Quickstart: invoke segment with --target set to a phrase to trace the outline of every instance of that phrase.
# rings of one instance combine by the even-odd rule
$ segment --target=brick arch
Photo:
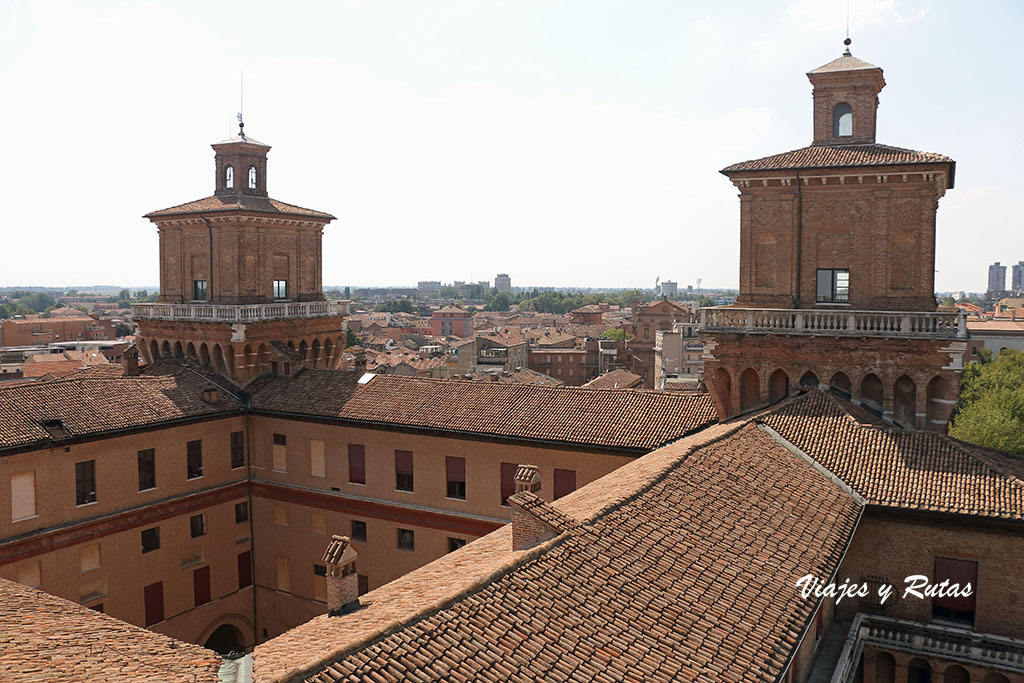
[[[324,343],[323,351],[324,357],[324,366],[328,369],[333,369],[336,364],[333,357],[334,351],[334,345],[331,338],[327,338]]]
[[[194,642],[200,644],[204,644],[218,628],[227,625],[233,627],[239,631],[242,637],[243,643],[246,649],[255,644],[255,627],[251,620],[242,614],[230,613],[231,614],[219,615],[204,628]]]
[[[1005,676],[997,672],[991,672],[984,678],[982,683],[1010,683],[1010,680]]]
[[[227,366],[225,355],[221,346],[218,342],[213,347],[211,355],[212,365],[217,372],[224,376],[230,376],[230,370]]]
[[[917,386],[911,377],[907,375],[901,375],[893,384],[893,420],[906,428],[916,428]]]
[[[909,683],[923,683],[927,681],[932,681],[932,671],[930,663],[926,660],[919,657],[915,657],[909,661],[907,666],[908,672],[908,677],[907,679]]]
[[[848,375],[842,371],[838,371],[832,375],[829,381],[830,390],[838,395],[848,399],[852,397],[852,383]]]
[[[320,359],[321,351],[321,344],[318,338],[315,338],[310,346],[310,359],[311,367],[315,368],[320,367],[321,357]]]
[[[301,340],[297,349],[300,356],[303,361],[306,361],[308,357],[308,346],[306,340]]]
[[[892,654],[885,652],[879,652],[876,657],[876,675],[875,680],[879,683],[895,683],[895,659]]]
[[[210,351],[206,343],[204,342],[200,344],[199,351],[199,361],[201,365],[206,366],[210,366]]]
[[[800,376],[799,384],[801,388],[816,387],[820,385],[820,381],[816,373],[811,370],[807,370]]]
[[[868,373],[862,379],[860,383],[860,398],[862,404],[880,413],[884,412],[884,385],[880,377],[874,373]]]
[[[746,412],[760,406],[762,402],[761,400],[760,379],[759,375],[755,369],[748,367],[741,374],[739,380],[739,390],[740,412]]]
[[[196,348],[193,342],[189,342],[185,348],[185,352],[186,356],[194,360],[198,360],[198,356],[196,350]]]
[[[175,341],[172,352],[174,358],[179,359],[184,359],[184,352],[181,341]]]
[[[769,402],[774,403],[787,397],[789,393],[789,377],[785,370],[778,368],[769,376],[768,385]]]
[[[160,356],[163,358],[171,358],[171,348],[169,342],[165,339],[160,346]]]
[[[971,678],[967,670],[962,666],[954,664],[947,667],[943,673],[942,679],[943,683],[970,683]]]
[[[149,349],[149,353],[150,357],[146,360],[152,363],[159,359],[159,348],[158,344],[156,340],[150,340]]]

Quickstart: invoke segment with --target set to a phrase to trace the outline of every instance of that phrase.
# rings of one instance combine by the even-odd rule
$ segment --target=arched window
[[[233,166],[227,166],[225,170],[225,188],[233,188]]]
[[[836,105],[833,114],[833,137],[845,137],[852,136],[852,107],[847,103],[844,102]]]
[[[257,174],[256,169],[253,165],[249,168],[248,179],[248,187],[251,189],[256,189],[257,185]]]

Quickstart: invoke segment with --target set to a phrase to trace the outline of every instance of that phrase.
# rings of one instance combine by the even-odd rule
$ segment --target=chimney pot
[[[536,465],[527,465],[519,464],[514,479],[516,493],[523,491],[529,491],[536,494],[541,488],[541,480],[538,469]]]
[[[139,353],[136,347],[133,345],[125,349],[122,356],[122,366],[124,375],[129,376],[137,376],[140,374],[139,361]]]
[[[203,400],[209,404],[213,405],[217,403],[218,399],[218,389],[214,387],[208,387],[203,390]]]
[[[326,566],[327,596],[328,609],[331,616],[338,616],[349,612],[359,606],[358,577],[356,566],[357,552],[347,536],[333,535],[324,553],[322,560]]]

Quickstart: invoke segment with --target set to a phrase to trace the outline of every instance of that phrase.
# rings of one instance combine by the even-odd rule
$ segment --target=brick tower
[[[321,285],[323,227],[333,219],[333,215],[284,203],[267,197],[267,145],[247,137],[241,124],[238,136],[211,145],[215,152],[215,188],[214,195],[145,215],[158,227],[160,251],[160,302],[132,306],[142,339],[138,346],[145,360],[190,357],[242,385],[265,372],[292,373],[303,367],[336,368],[345,342],[344,317],[348,311],[348,301],[325,301]]]
[[[775,401],[806,385],[822,385],[903,426],[945,431],[958,390],[967,334],[964,320],[953,312],[938,312],[934,295],[935,222],[939,199],[953,186],[955,162],[946,156],[877,144],[875,140],[878,94],[885,84],[881,69],[852,56],[848,46],[841,57],[807,74],[813,86],[813,143],[806,148],[729,166],[722,171],[740,191],[740,291],[734,306],[703,309],[700,314],[701,335],[705,345],[705,382],[723,416],[731,416]]]

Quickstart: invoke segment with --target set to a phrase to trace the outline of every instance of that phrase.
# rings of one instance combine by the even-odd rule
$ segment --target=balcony
[[[246,323],[297,318],[312,318],[348,315],[350,302],[346,300],[332,300],[332,301],[286,302],[267,304],[249,304],[235,305],[198,303],[194,304],[132,304],[133,319],[174,320],[211,322]]]
[[[996,670],[1024,673],[1024,641],[990,634],[979,633],[963,628],[933,623],[928,624],[860,613],[855,617],[830,683],[849,683],[854,680],[862,651],[865,643],[885,650],[908,652],[925,656],[932,656]]]
[[[966,315],[962,312],[924,312],[788,309],[758,309],[725,306],[699,309],[701,333],[715,332],[864,337],[895,337],[941,339],[967,339]]]

